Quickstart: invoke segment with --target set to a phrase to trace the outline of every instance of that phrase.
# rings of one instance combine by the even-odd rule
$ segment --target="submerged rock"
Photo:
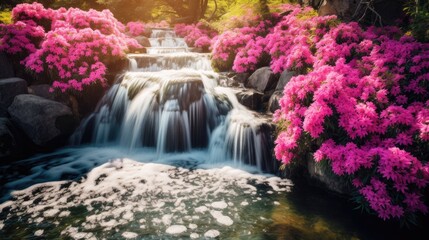
[[[21,128],[31,141],[40,146],[54,146],[63,143],[73,131],[76,124],[72,112],[69,107],[68,107],[63,104],[36,96],[28,94],[23,94],[17,96],[11,105],[8,109],[14,123]]]

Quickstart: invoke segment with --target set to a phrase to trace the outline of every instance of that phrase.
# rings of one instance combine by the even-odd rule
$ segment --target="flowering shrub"
[[[146,32],[146,27],[144,23],[142,22],[128,22],[126,26],[126,32],[131,36],[136,37],[142,35]]]
[[[25,56],[36,51],[45,35],[45,32],[42,26],[38,26],[32,21],[25,21],[27,22],[20,21],[14,22],[16,23],[6,25],[4,24],[0,24],[0,36],[3,36],[0,40],[0,50],[12,55],[17,54]]]
[[[197,47],[202,49],[207,52],[211,45],[211,39],[218,35],[217,31],[212,28],[207,23],[201,22],[196,23],[188,25],[184,24],[176,24],[174,29],[177,35],[184,38],[188,46],[193,47]]]
[[[226,31],[217,37],[213,39],[212,48],[212,61],[215,68],[221,71],[227,71],[232,69],[234,63],[234,71],[241,72],[249,71],[257,66],[261,65],[261,61],[266,60],[267,56],[264,53],[263,45],[267,43],[263,38],[270,30],[274,22],[270,20],[264,20],[266,21],[261,21],[255,26],[244,27]],[[253,52],[245,51],[248,49],[252,49],[255,48]],[[261,52],[262,56],[256,56]],[[236,60],[237,55],[238,59]]]
[[[283,17],[277,14],[272,14],[271,20],[261,21],[257,27],[250,28],[246,27],[242,28],[238,31],[245,31],[252,28],[250,35],[245,47],[241,46],[235,52],[231,52],[231,57],[234,63],[232,69],[237,72],[251,72],[260,67],[266,65],[271,65],[271,69],[276,73],[280,73],[285,70],[292,70],[299,73],[304,73],[312,69],[314,63],[316,58],[314,55],[315,44],[321,39],[323,35],[329,31],[330,27],[336,25],[337,21],[335,16],[318,17],[316,12],[309,8],[302,8],[293,7],[293,5],[284,4],[277,7],[288,13]],[[225,42],[220,44],[226,45],[230,42]],[[219,51],[224,55],[224,51]],[[271,64],[267,63],[271,60]],[[216,54],[213,58],[216,59]]]
[[[38,25],[43,27],[46,31],[50,31],[52,21],[55,17],[57,11],[50,9],[45,9],[43,5],[36,2],[32,4],[18,4],[12,11],[12,18],[13,22],[24,21],[32,21]]]
[[[277,24],[272,33],[267,36],[268,42],[266,47],[272,58],[271,67],[274,72],[279,73],[285,70],[291,70],[300,73],[304,73],[313,67],[315,60],[314,51],[315,45],[326,32],[328,32],[331,26],[336,24],[336,16],[330,16],[318,17],[312,9],[307,8],[301,9],[296,7]]]
[[[309,64],[307,72],[291,79],[284,89],[284,96],[280,101],[281,109],[275,113],[275,119],[283,128],[276,141],[275,153],[277,158],[285,164],[302,161],[306,153],[311,152],[315,161],[328,161],[334,173],[341,176],[349,176],[353,185],[362,197],[356,198],[360,203],[372,209],[381,219],[398,218],[412,219],[417,212],[425,214],[429,211],[423,197],[429,182],[429,165],[427,161],[429,154],[429,101],[428,97],[429,85],[429,45],[420,43],[407,36],[400,37],[400,31],[395,28],[371,28],[364,30],[355,23],[331,25],[329,29],[323,30],[324,34],[312,39],[311,58],[298,59],[295,63]],[[296,42],[293,35],[285,34],[289,42]],[[277,59],[282,59],[280,55],[271,62],[276,70]],[[310,31],[315,28],[300,27],[301,31]],[[285,60],[283,66],[289,69],[292,65]],[[298,39],[306,33],[295,35]],[[294,50],[284,51],[294,55]]]
[[[268,54],[265,50],[265,46],[267,45],[267,39],[259,36],[255,39],[251,39],[244,47],[239,50],[234,60],[232,69],[236,72],[242,73],[243,72],[252,72],[261,67],[265,65],[269,65],[270,60],[270,56]]]
[[[125,57],[125,52],[141,47],[136,40],[129,38],[124,34],[125,28],[120,22],[115,19],[110,11],[106,10],[100,12],[95,10],[83,11],[79,9],[71,8],[67,10],[63,8],[56,10],[46,9],[40,4],[34,3],[32,4],[21,4],[13,9],[13,18],[16,22],[11,25],[0,25],[1,33],[1,50],[13,55],[19,55],[22,60],[21,63],[36,74],[48,76],[53,90],[58,90],[62,92],[79,92],[92,84],[106,85],[106,76],[108,67],[120,59]],[[38,25],[49,23],[49,26]]]

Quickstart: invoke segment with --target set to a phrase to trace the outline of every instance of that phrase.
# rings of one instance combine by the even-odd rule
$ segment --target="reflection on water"
[[[156,156],[156,152],[150,153],[134,153],[135,160],[123,158],[109,161],[108,155],[126,155],[118,150],[89,148],[63,151],[49,161],[39,156],[40,164],[32,165],[31,176],[18,178],[40,183],[33,185],[27,183],[27,189],[14,192],[13,199],[0,205],[0,239],[181,239],[218,237],[220,239],[416,239],[427,239],[420,230],[400,231],[396,225],[387,225],[375,218],[363,217],[344,200],[306,186],[295,186],[288,180],[269,175],[251,173],[232,167],[203,166],[204,152],[170,155],[156,163],[147,163]],[[81,171],[82,175],[74,180],[66,180],[63,173]],[[15,186],[13,180],[6,186]]]

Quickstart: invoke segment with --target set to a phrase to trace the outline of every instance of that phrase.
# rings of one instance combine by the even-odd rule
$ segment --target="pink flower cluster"
[[[226,31],[214,38],[212,44],[212,59],[215,65],[219,70],[226,71],[232,68],[238,72],[243,72],[248,71],[251,69],[255,69],[264,54],[264,47],[266,40],[262,37],[266,35],[273,24],[270,20],[260,21],[254,26],[247,26]]]
[[[198,22],[199,23],[186,25],[187,24],[176,24],[174,29],[177,35],[184,38],[189,47],[197,47],[202,49],[206,51],[210,48],[211,44],[211,40],[218,35],[217,31],[212,28],[206,23]]]
[[[317,27],[304,24],[278,24],[273,33],[282,29],[283,33],[270,37],[272,41],[268,46],[273,59],[271,67],[278,72],[284,69],[295,70],[301,66],[306,68],[302,75],[292,78],[285,88],[283,97],[280,101],[281,109],[275,113],[275,120],[285,126],[285,130],[280,133],[276,141],[275,153],[277,158],[285,164],[303,159],[302,150],[313,153],[315,161],[329,161],[333,172],[338,175],[346,175],[354,179],[352,183],[381,219],[405,217],[418,213],[427,213],[428,209],[423,196],[429,183],[428,165],[429,145],[429,45],[417,42],[409,36],[402,36],[398,28],[373,28],[363,29],[357,23],[335,24],[332,17],[312,17],[318,21]],[[298,16],[292,21],[301,21]],[[293,26],[300,29],[292,31]],[[286,16],[284,20],[291,19]]]
[[[18,21],[10,25],[0,24],[0,50],[12,55],[19,54],[25,56],[36,51],[45,35],[45,32],[42,26],[38,26],[32,21]]]
[[[259,63],[264,62],[261,58],[268,57],[265,48],[268,42],[266,38],[258,36],[254,39],[250,39],[245,46],[239,50],[234,60],[232,68],[235,72],[251,72],[255,71],[258,67],[262,67]]]
[[[258,38],[248,42],[247,46],[238,54],[234,61],[233,70],[237,72],[251,72],[261,65],[265,59],[258,58],[257,56],[269,55],[271,62],[271,69],[278,74],[287,69],[303,73],[313,66],[315,61],[315,57],[312,50],[320,39],[329,29],[330,25],[336,22],[335,16],[317,17],[310,8],[297,8],[290,5],[281,5],[282,10],[291,12],[282,18],[269,33]],[[271,23],[259,26],[266,29]]]
[[[35,2],[32,4],[19,4],[12,10],[12,14],[13,22],[24,21],[32,21],[38,25],[44,27],[45,31],[49,31],[51,26],[52,21],[55,17],[56,11],[52,9],[47,9],[40,3]]]
[[[125,28],[119,21],[115,19],[110,11],[106,10],[100,12],[93,10],[85,11],[73,8],[67,9],[62,8],[57,10],[46,9],[40,4],[34,3],[32,4],[20,4],[13,10],[14,24],[10,25],[1,25],[1,50],[14,55],[20,54],[22,60],[21,64],[38,74],[49,76],[53,90],[79,92],[87,86],[95,84],[106,85],[106,75],[108,67],[118,60],[125,57],[125,52],[141,47],[135,40],[124,35]],[[51,23],[49,27],[45,26],[46,34],[43,27],[38,24],[42,21]]]
[[[144,23],[142,22],[128,22],[126,26],[126,31],[130,36],[135,37],[142,35],[146,32],[146,27]]]

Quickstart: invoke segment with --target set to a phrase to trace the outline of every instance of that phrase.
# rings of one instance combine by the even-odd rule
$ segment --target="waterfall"
[[[176,36],[173,30],[167,29],[153,29],[150,41],[153,47],[147,48],[147,54],[128,54],[129,69],[115,85],[105,94],[94,113],[84,120],[73,138],[75,144],[89,143],[98,145],[113,144],[118,145],[131,151],[147,147],[152,149],[160,156],[182,152],[207,151],[207,163],[231,162],[238,165],[245,164],[253,165],[262,170],[272,170],[274,164],[271,155],[270,135],[265,130],[268,124],[255,113],[247,109],[239,103],[233,92],[229,88],[218,87],[219,75],[211,69],[210,54],[190,52],[184,40]]]

